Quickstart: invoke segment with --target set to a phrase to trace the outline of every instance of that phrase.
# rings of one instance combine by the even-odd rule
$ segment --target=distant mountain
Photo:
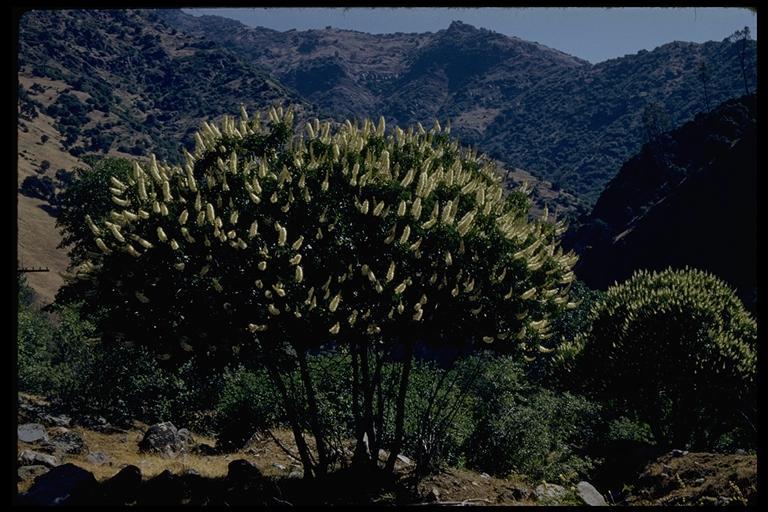
[[[163,159],[177,160],[179,145],[192,145],[192,134],[202,120],[238,112],[241,102],[251,111],[276,103],[297,105],[300,114],[336,119],[385,116],[390,122],[406,125],[451,121],[454,135],[500,162],[510,184],[528,181],[532,186],[533,213],[537,214],[546,206],[558,217],[576,218],[585,212],[624,160],[639,149],[643,140],[642,111],[652,101],[658,102],[673,122],[684,121],[706,107],[697,72],[699,59],[705,59],[711,70],[708,91],[712,103],[736,96],[743,87],[738,59],[739,43],[727,41],[700,45],[679,43],[595,65],[541,45],[457,22],[435,33],[374,35],[337,29],[277,32],[214,16],[194,17],[177,10],[38,10],[26,12],[20,20],[18,66],[19,128],[18,183],[32,177],[38,180],[18,200],[20,257],[28,264],[48,266],[57,272],[30,275],[30,282],[45,301],[60,284],[67,254],[56,248],[59,239],[44,195],[54,188],[52,177],[84,164],[85,154],[144,157],[153,152]],[[754,42],[747,45],[749,85],[754,88]]]
[[[693,120],[645,145],[637,155],[625,163],[601,195],[592,212],[578,229],[568,234],[567,241],[581,256],[575,270],[578,277],[591,287],[603,288],[629,277],[635,269],[655,269],[689,266],[709,271],[731,284],[748,306],[754,308],[756,297],[756,210],[757,188],[756,95],[750,95],[723,103],[711,112],[697,115]]]
[[[102,10],[29,11],[21,18],[19,46],[19,73],[22,86],[34,81],[35,89],[28,92],[38,96],[39,110],[53,119],[67,149],[78,148],[73,153],[116,151],[129,154],[145,155],[150,147],[162,158],[177,159],[179,138],[188,145],[202,120],[226,113],[237,113],[242,102],[250,111],[278,101],[309,105],[295,94],[242,57],[211,41],[182,33],[164,23],[150,11]]]
[[[146,157],[151,150],[164,159],[177,159],[180,140],[191,147],[193,132],[203,120],[226,113],[237,114],[241,102],[251,111],[276,102],[290,103],[312,110],[301,98],[249,62],[211,41],[182,33],[144,12],[111,10],[37,10],[24,13],[19,24],[18,78],[19,108],[18,129],[18,184],[29,178],[39,178],[38,189],[45,192],[53,191],[52,178],[76,167],[88,168],[80,158],[88,153]],[[26,265],[50,267],[51,272],[29,274],[29,282],[43,302],[49,302],[63,281],[60,274],[69,263],[65,251],[57,248],[60,240],[47,201],[38,194],[18,195],[18,256]]]
[[[677,42],[594,65],[545,46],[454,21],[445,31],[417,34],[370,34],[334,29],[280,32],[263,28],[254,28],[216,16],[193,17],[178,10],[164,10],[159,13],[167,23],[182,31],[215,41],[264,69],[325,112],[337,118],[380,114],[401,125],[450,120],[456,133],[465,143],[472,144],[510,167],[521,168],[570,191],[590,206],[624,161],[637,152],[644,141],[643,112],[649,104],[658,103],[673,126],[692,119],[695,114],[708,108],[699,66],[705,62],[710,73],[706,85],[710,106],[745,93],[739,57],[741,42],[727,40],[702,44]],[[747,82],[753,91],[756,84],[756,48],[753,40],[746,45]]]

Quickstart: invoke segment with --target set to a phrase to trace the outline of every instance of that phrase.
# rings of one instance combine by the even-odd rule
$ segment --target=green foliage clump
[[[750,429],[756,413],[757,325],[732,290],[716,277],[701,270],[670,270],[660,272],[638,271],[628,281],[610,288],[603,299],[594,307],[590,317],[590,326],[581,339],[562,351],[577,353],[576,364],[588,390],[596,396],[609,401],[619,410],[636,415],[650,425],[656,439],[663,446],[710,448],[718,437],[739,424]]]
[[[241,448],[250,438],[253,434],[261,430],[272,427],[281,422],[282,418],[280,402],[276,392],[265,371],[258,369],[248,369],[241,367],[226,370],[223,377],[223,384],[215,406],[216,420],[217,447],[226,450],[233,450]]]
[[[215,376],[198,371],[190,361],[174,372],[161,368],[153,355],[141,346],[116,346],[99,343],[94,324],[82,315],[76,306],[59,307],[52,314],[36,309],[33,304],[33,293],[20,274],[17,343],[18,386],[20,391],[44,395],[69,414],[102,416],[112,423],[127,424],[136,419],[148,422],[171,420],[206,434],[214,428],[208,410],[219,387]]]
[[[23,275],[19,274],[18,278],[19,294],[19,299],[17,315],[17,353],[18,385],[20,389],[38,393],[44,391],[51,371],[51,351],[53,344],[53,333],[47,316],[32,306],[33,292]]]
[[[477,469],[504,476],[513,473],[523,474],[538,480],[570,482],[578,478],[585,478],[594,467],[594,461],[586,453],[599,425],[601,409],[594,403],[576,394],[553,391],[533,385],[526,377],[524,368],[518,363],[500,358],[485,365],[477,386],[474,415],[477,425],[466,448],[469,465]]]

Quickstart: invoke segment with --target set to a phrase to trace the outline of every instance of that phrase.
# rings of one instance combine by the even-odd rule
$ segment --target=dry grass
[[[146,425],[137,422],[134,427],[125,433],[103,433],[77,427],[71,429],[81,434],[87,445],[86,453],[78,455],[63,455],[60,459],[62,463],[72,463],[93,473],[97,480],[102,481],[112,477],[122,468],[128,465],[134,465],[140,469],[144,479],[149,479],[167,470],[177,475],[189,469],[197,471],[201,476],[208,478],[220,478],[226,476],[229,462],[239,459],[245,459],[256,465],[266,476],[285,476],[299,466],[289,457],[270,439],[266,438],[246,449],[227,454],[206,456],[189,453],[171,457],[150,453],[142,453],[138,451],[138,444],[146,430]],[[290,450],[295,447],[290,430],[279,430],[272,433]],[[87,454],[100,452],[107,456],[108,463],[98,464],[88,461]],[[196,442],[214,445],[215,439],[193,433]],[[18,450],[36,450],[34,445],[18,441]],[[19,492],[26,491],[33,482],[24,480],[18,484]],[[275,464],[284,466],[283,470]]]

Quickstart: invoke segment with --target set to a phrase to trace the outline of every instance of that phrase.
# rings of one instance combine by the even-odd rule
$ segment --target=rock
[[[174,475],[168,470],[165,470],[155,477],[145,482],[142,486],[139,499],[137,504],[140,506],[169,506],[180,505],[185,498],[186,490],[186,486],[182,478]]]
[[[413,461],[409,458],[401,454],[400,453],[397,457],[397,459],[401,462],[406,465],[412,465],[413,463]]]
[[[87,461],[97,465],[103,465],[108,463],[109,461],[108,457],[104,453],[100,452],[92,452],[87,455],[86,459]]]
[[[68,415],[63,415],[54,416],[47,413],[42,419],[46,424],[62,427],[69,427],[71,423],[71,419]]]
[[[40,404],[35,403],[29,398],[19,394],[18,399],[18,413],[20,421],[24,423],[31,423],[41,421],[47,414],[46,407]]]
[[[24,450],[19,455],[17,461],[19,466],[25,466],[42,465],[51,468],[57,467],[62,463],[54,456],[28,450]]]
[[[586,481],[582,481],[577,484],[577,492],[580,498],[583,500],[585,504],[592,506],[607,506],[607,503],[601,494],[598,492],[596,488]]]
[[[93,504],[98,484],[93,474],[73,464],[63,464],[38,477],[27,493],[22,494],[22,500],[25,505],[42,506],[67,505],[84,505]]]
[[[289,473],[288,478],[293,479],[299,479],[303,478],[303,471],[297,470],[293,470]]]
[[[56,445],[49,441],[40,441],[36,443],[35,450],[39,452],[48,454],[53,455],[58,451]]]
[[[244,459],[238,459],[229,463],[228,470],[227,479],[233,482],[241,482],[247,480],[262,479],[263,477],[262,473],[255,465]],[[274,464],[276,466],[280,466],[282,465]],[[281,469],[285,469],[284,465]]]
[[[179,439],[183,444],[186,449],[191,449],[195,445],[195,441],[192,435],[188,429],[182,428],[183,429],[178,429],[177,434]]]
[[[102,483],[100,490],[101,496],[105,505],[125,505],[135,502],[142,482],[142,477],[140,469],[133,465],[128,465],[122,469],[112,477]]]
[[[201,443],[196,445],[192,449],[193,453],[205,456],[213,456],[218,454],[218,450],[214,447],[208,444]]]
[[[98,416],[85,415],[79,418],[78,423],[82,426],[90,429],[96,431],[102,431],[108,428],[109,424],[104,417]]]
[[[185,445],[176,428],[171,422],[162,422],[149,427],[142,439],[138,444],[140,452],[155,452],[169,455],[184,449]]]
[[[506,499],[512,501],[519,501],[524,500],[530,498],[531,494],[531,490],[529,488],[515,485],[507,488],[507,490],[501,495]]]
[[[87,450],[87,446],[82,436],[78,432],[64,428],[60,428],[51,434],[51,442],[58,451],[69,454],[79,454],[83,453]]]
[[[747,454],[746,450],[742,449],[736,449],[734,453],[734,454],[739,455],[747,455]]]
[[[534,491],[535,497],[539,500],[558,500],[562,498],[567,494],[567,490],[562,486],[556,484],[544,483],[537,486]]]
[[[439,501],[440,496],[440,492],[438,488],[433,486],[425,498],[427,502],[435,502]]]
[[[32,480],[37,477],[49,471],[49,467],[42,465],[32,465],[30,466],[23,466],[18,468],[17,472],[18,480],[21,481]]]
[[[272,466],[282,471],[286,470],[286,466],[278,463],[273,463]]]
[[[480,477],[484,479],[488,479],[492,478],[485,472],[480,474]]]
[[[670,453],[672,457],[681,457],[686,455],[690,452],[678,449],[673,449]]]
[[[48,436],[44,426],[38,423],[26,423],[18,426],[17,431],[18,439],[23,442],[32,443],[40,441],[48,441]]]

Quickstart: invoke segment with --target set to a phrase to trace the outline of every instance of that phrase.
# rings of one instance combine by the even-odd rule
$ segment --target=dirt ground
[[[650,464],[640,476],[628,501],[632,505],[752,505],[756,503],[758,491],[757,482],[757,459],[755,455],[718,454],[706,453],[689,453],[679,456],[667,454]]]
[[[139,468],[145,482],[167,470],[178,476],[192,469],[205,480],[214,481],[227,477],[229,463],[242,458],[256,466],[266,478],[276,483],[295,504],[313,504],[317,500],[331,504],[371,503],[375,504],[496,505],[539,505],[533,490],[539,482],[533,482],[521,475],[501,478],[465,469],[449,468],[416,482],[413,478],[414,463],[405,456],[397,463],[395,478],[382,474],[361,475],[348,469],[340,469],[321,482],[312,483],[302,480],[301,466],[279,446],[295,451],[292,434],[287,428],[257,435],[246,448],[231,453],[208,455],[184,453],[174,456],[138,452],[138,444],[149,425],[135,421],[131,428],[97,431],[77,425],[68,428],[81,434],[87,446],[83,454],[56,454],[62,464],[71,463],[90,471],[100,483],[109,479],[125,466],[133,465]],[[630,506],[665,505],[754,505],[757,500],[757,460],[754,454],[722,454],[677,452],[664,455],[648,465],[631,486],[625,504]],[[569,505],[580,503],[573,488],[566,487],[567,495],[556,504]],[[16,484],[18,492],[25,492],[33,483],[33,476],[27,475]],[[42,451],[41,445],[16,441],[19,453],[24,450]],[[215,439],[193,433],[195,443],[215,446]],[[39,397],[24,395],[26,402],[45,408],[47,402]],[[99,463],[88,457],[92,453],[103,453],[104,462]],[[20,411],[19,423],[36,421]],[[57,428],[46,424],[49,435]],[[383,461],[387,454],[383,452],[380,457]]]

